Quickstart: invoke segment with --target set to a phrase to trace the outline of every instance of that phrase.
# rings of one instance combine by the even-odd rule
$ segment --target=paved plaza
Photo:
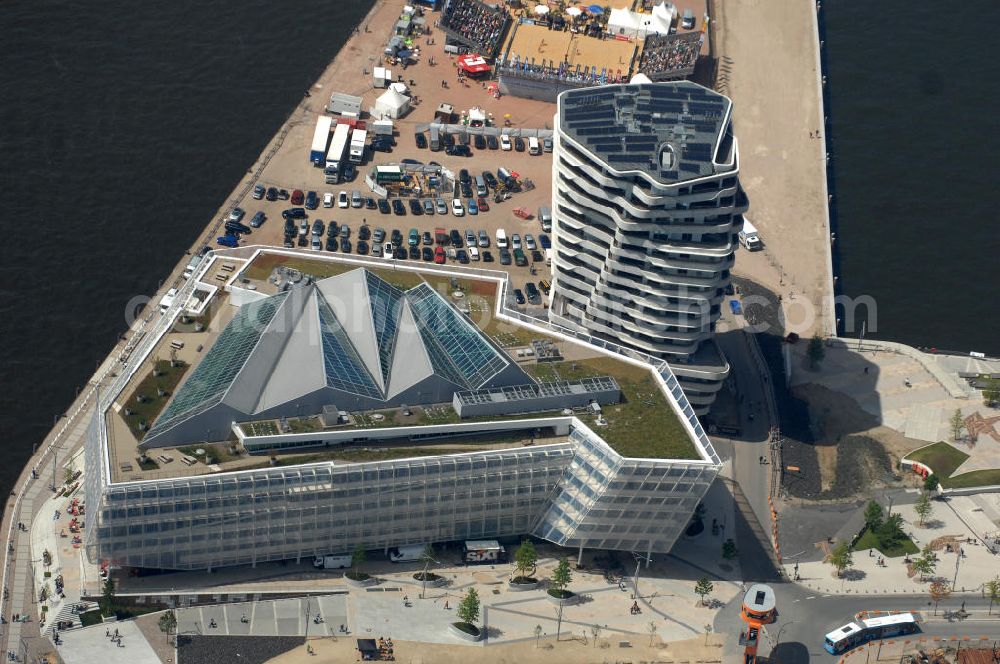
[[[314,597],[232,603],[177,609],[178,633],[220,636],[336,636],[340,631],[340,625],[348,625],[347,612],[347,596],[343,594]]]
[[[161,664],[159,659],[142,634],[134,621],[120,622],[61,632],[61,643],[58,647],[58,652],[65,664]],[[119,641],[112,641],[105,633],[109,628],[113,635],[116,629],[121,637]]]

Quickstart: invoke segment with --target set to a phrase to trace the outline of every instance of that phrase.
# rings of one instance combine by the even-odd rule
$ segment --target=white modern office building
[[[116,567],[193,570],[284,560],[308,560],[317,555],[350,552],[360,544],[372,550],[410,544],[533,535],[570,548],[668,553],[719,470],[719,459],[667,364],[645,355],[623,359],[611,345],[504,308],[508,287],[505,273],[398,264],[397,269],[447,280],[449,274],[495,285],[496,318],[599,359],[602,367],[612,360],[648,370],[647,384],[662,395],[661,411],[667,413],[678,458],[657,458],[657,441],[640,440],[637,447],[609,443],[616,416],[612,406],[594,423],[592,402],[573,409],[551,411],[554,395],[585,389],[569,382],[503,387],[524,376],[511,355],[490,341],[446,300],[422,285],[389,293],[400,306],[387,319],[372,297],[352,315],[338,308],[331,285],[354,283],[371,295],[390,287],[364,270],[346,273],[336,281],[303,283],[276,295],[246,290],[238,270],[220,291],[220,319],[229,321],[202,353],[202,375],[196,365],[180,386],[151,432],[161,445],[174,433],[186,442],[192,436],[183,422],[229,414],[255,375],[273,377],[259,384],[255,404],[269,402],[263,395],[280,386],[274,404],[294,401],[287,372],[297,369],[302,373],[301,398],[316,394],[311,410],[366,385],[367,397],[385,414],[385,402],[425,379],[438,401],[443,382],[455,383],[450,402],[496,407],[506,399],[516,410],[503,417],[441,418],[449,402],[425,407],[438,421],[372,427],[365,402],[350,406],[352,424],[283,432],[254,423],[232,423],[230,432],[207,438],[200,446],[244,445],[239,460],[215,463],[190,458],[192,448],[148,447],[126,433],[120,406],[147,374],[150,363],[177,335],[175,323],[201,280],[218,275],[218,261],[247,254],[211,253],[169,309],[144,336],[94,410],[85,446],[86,550],[90,560]],[[338,446],[371,452],[402,436],[413,453],[357,462],[338,456]],[[313,330],[318,357],[309,354],[295,339],[325,319],[339,321],[337,344]],[[273,319],[292,303],[293,330],[271,338]],[[529,430],[539,440],[482,442],[480,436]],[[421,450],[419,446],[457,439],[471,442],[467,452]],[[464,350],[476,349],[492,361],[467,364],[461,377],[453,371]],[[395,337],[393,354],[380,353],[380,342],[363,349],[366,328],[385,340]],[[608,399],[618,399],[616,382],[594,377],[589,382]],[[288,446],[317,451],[318,461],[280,457]],[[158,469],[137,468],[135,463],[145,450],[163,462]],[[397,367],[396,353],[402,350],[415,362],[411,368]],[[434,310],[435,324],[420,325],[421,307]],[[252,314],[259,324],[250,328],[238,327]],[[287,353],[268,348],[280,337]],[[410,329],[388,333],[393,320]],[[348,371],[353,380],[332,385]],[[452,358],[432,357],[431,347]],[[222,381],[219,366],[230,366]]]
[[[728,372],[728,363],[713,341],[748,201],[740,186],[737,142],[732,130],[732,103],[728,98],[696,84],[681,82],[614,85],[565,92],[558,97],[553,156],[553,221],[554,239],[552,321],[667,361],[699,415],[706,413]]]

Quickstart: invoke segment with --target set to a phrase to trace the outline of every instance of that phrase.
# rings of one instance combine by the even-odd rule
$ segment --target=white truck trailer
[[[748,219],[744,218],[743,228],[739,234],[739,242],[749,251],[757,251],[763,249],[763,244],[760,238],[758,231]]]
[[[364,159],[365,149],[367,138],[367,130],[356,128],[353,131],[350,146],[350,162],[357,164],[361,164]]]
[[[310,161],[315,165],[321,167],[324,165],[324,160],[327,153],[327,149],[330,139],[330,132],[333,119],[329,116],[323,115],[318,117],[310,152]]]
[[[351,127],[347,124],[338,124],[331,140],[329,149],[326,154],[325,167],[326,182],[330,184],[335,184],[339,182],[339,176],[345,161],[345,152],[347,148]]]

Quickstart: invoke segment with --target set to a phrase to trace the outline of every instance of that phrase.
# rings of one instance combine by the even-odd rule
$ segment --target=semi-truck
[[[347,148],[351,129],[348,124],[338,124],[335,129],[331,140],[329,149],[326,154],[325,163],[325,168],[326,182],[329,184],[337,184],[340,180],[340,175],[345,159],[345,152]]]
[[[506,549],[495,540],[464,541],[463,560],[468,564],[491,564],[504,562],[506,557]]]
[[[352,555],[327,555],[323,556],[317,556],[314,560],[313,564],[316,569],[345,569],[351,567],[352,559]]]
[[[350,146],[350,160],[352,163],[359,164],[363,162],[367,137],[367,130],[356,128],[353,131]]]
[[[743,228],[739,234],[739,242],[749,251],[755,251],[763,249],[763,244],[760,238],[757,230],[750,221],[744,218]]]
[[[323,115],[318,117],[310,152],[310,160],[315,166],[322,167],[325,159],[330,138],[330,132],[333,120],[330,116]]]

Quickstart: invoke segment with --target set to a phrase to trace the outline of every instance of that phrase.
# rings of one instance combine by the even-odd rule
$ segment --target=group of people
[[[658,74],[663,74],[690,69],[694,67],[699,55],[702,45],[702,37],[700,33],[692,33],[679,35],[650,35],[646,37],[639,63],[639,71],[653,78]]]
[[[488,6],[477,0],[455,0],[441,20],[442,27],[465,38],[476,45],[477,49],[488,57],[495,54],[501,43],[501,39],[510,21],[510,16],[506,11]]]
[[[116,628],[113,633],[108,629],[106,629],[106,637],[108,638],[119,647],[124,647],[124,644],[122,642],[122,637],[119,632],[117,628]]]

